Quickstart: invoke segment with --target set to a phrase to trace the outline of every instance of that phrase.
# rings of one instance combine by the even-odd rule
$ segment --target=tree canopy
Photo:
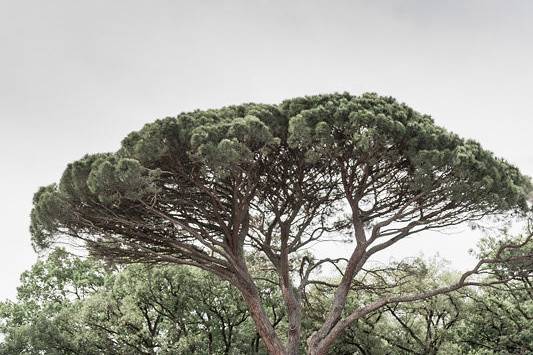
[[[324,354],[341,332],[359,317],[389,302],[385,299],[347,315],[343,313],[353,279],[372,255],[415,233],[477,220],[489,215],[528,214],[527,196],[531,188],[530,182],[517,168],[483,148],[475,141],[464,139],[435,124],[430,116],[421,114],[392,98],[371,94],[356,96],[345,93],[289,99],[278,105],[246,104],[213,110],[195,111],[155,121],[128,135],[117,152],[88,155],[68,165],[59,183],[43,187],[35,194],[31,230],[35,248],[44,248],[65,237],[82,240],[94,255],[124,262],[167,262],[195,266],[215,274],[233,284],[245,299],[257,328],[272,354],[297,354],[301,338],[302,298],[321,264],[333,263],[341,266],[343,273],[323,324],[307,341],[310,354]],[[267,258],[279,276],[279,285],[287,310],[289,326],[285,344],[280,340],[266,314],[246,259],[246,253],[253,251]],[[354,251],[348,259],[317,259],[302,252],[318,241],[335,239],[354,240]]]

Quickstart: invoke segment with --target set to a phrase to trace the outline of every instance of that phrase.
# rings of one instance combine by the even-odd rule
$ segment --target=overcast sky
[[[476,139],[489,149],[520,167],[525,174],[533,175],[533,157],[531,135],[533,112],[533,1],[427,1],[290,1],[115,1],[49,1],[0,0],[0,242],[0,299],[14,296],[20,274],[37,259],[32,249],[28,229],[32,195],[38,187],[58,180],[66,164],[90,152],[114,151],[126,134],[155,119],[198,108],[212,108],[245,102],[277,103],[283,99],[302,95],[346,91],[356,94],[371,91],[393,96],[422,112],[431,114],[439,124],[463,136]],[[465,251],[477,241],[472,232],[456,236],[433,235],[401,243],[389,255],[440,254],[451,260],[454,267],[465,268],[471,261]]]

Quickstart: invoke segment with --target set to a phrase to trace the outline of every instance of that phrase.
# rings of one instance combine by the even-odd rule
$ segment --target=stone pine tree
[[[215,274],[234,285],[242,294],[264,344],[271,354],[298,354],[304,346],[309,354],[325,354],[339,336],[353,321],[387,305],[426,298],[471,284],[468,277],[495,259],[482,260],[475,269],[448,287],[380,299],[350,312],[344,312],[352,281],[371,256],[411,235],[426,230],[443,228],[493,215],[526,214],[530,182],[515,167],[485,150],[477,142],[463,139],[434,124],[432,119],[391,98],[370,94],[355,96],[345,93],[289,99],[278,105],[246,104],[214,110],[196,111],[155,121],[128,135],[117,152],[88,155],[68,165],[59,183],[43,187],[34,196],[31,228],[33,243],[38,250],[66,237],[81,240],[92,254],[120,262],[169,263],[192,265]],[[306,289],[317,280],[320,266],[334,263],[342,273],[324,322],[308,339],[301,339],[301,319]],[[288,324],[286,334],[277,334],[265,310],[249,264],[249,255],[263,256],[276,272],[285,304]],[[353,241],[354,248],[347,259],[319,259],[312,257],[307,250],[318,242],[335,239]]]

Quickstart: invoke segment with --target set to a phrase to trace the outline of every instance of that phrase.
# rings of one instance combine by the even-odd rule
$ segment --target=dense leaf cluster
[[[163,233],[168,222],[147,212],[144,204],[149,204],[186,220],[191,219],[200,224],[210,222],[212,226],[202,225],[198,227],[222,235],[224,228],[237,228],[230,215],[231,203],[236,201],[233,189],[239,186],[242,194],[251,199],[277,189],[275,177],[283,176],[285,180],[277,183],[291,185],[291,173],[304,172],[313,183],[325,183],[323,189],[342,189],[338,176],[341,164],[352,170],[350,186],[368,199],[365,219],[370,221],[391,214],[409,200],[420,196],[420,207],[428,209],[429,216],[434,209],[448,209],[462,212],[526,209],[526,195],[530,183],[516,168],[483,149],[476,142],[463,139],[434,124],[433,120],[390,98],[371,94],[352,96],[348,94],[333,94],[292,99],[277,105],[247,104],[219,109],[186,113],[156,121],[129,135],[123,140],[121,149],[117,153],[89,155],[68,165],[59,184],[42,188],[35,194],[31,228],[36,248],[46,246],[58,235],[69,234],[87,238],[107,234],[164,249],[165,242],[133,235],[126,224],[137,223],[158,226],[153,228],[145,227],[142,233],[154,234]],[[370,176],[364,187],[357,183],[364,175]],[[321,191],[303,197],[313,198],[326,192]],[[173,231],[168,238],[187,232]],[[322,171],[322,175],[314,177],[313,173]],[[213,197],[222,205],[217,207]],[[109,220],[110,213],[117,218]]]

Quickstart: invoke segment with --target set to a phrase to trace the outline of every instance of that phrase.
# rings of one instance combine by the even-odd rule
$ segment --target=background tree
[[[264,346],[257,338],[256,331],[250,321],[246,306],[238,293],[225,282],[221,282],[212,275],[183,266],[163,266],[151,267],[140,265],[112,268],[91,259],[79,259],[58,248],[48,258],[35,264],[32,269],[23,274],[16,302],[0,302],[0,354],[132,354],[174,354],[178,353],[197,354],[266,354]],[[274,312],[282,313],[276,301],[270,299],[268,295],[263,302],[272,305]]]
[[[63,250],[56,250],[23,275],[16,302],[0,302],[0,354],[92,354],[99,353],[122,354],[136,353],[141,354],[265,354],[266,350],[250,320],[244,303],[237,292],[208,273],[182,266],[164,265],[153,266],[133,265],[112,268],[92,259],[81,259],[70,255]],[[530,259],[523,258],[521,267],[507,264],[505,268],[497,268],[482,278],[493,287],[482,289],[466,289],[414,302],[393,304],[358,319],[337,339],[330,350],[334,354],[515,354],[532,352],[533,346],[530,327],[531,317],[533,269]],[[399,295],[429,288],[439,288],[449,283],[454,276],[440,263],[414,259],[385,266],[379,265],[363,270],[354,281],[346,309],[348,313],[387,294]],[[334,280],[325,279],[311,286],[305,296],[302,332],[306,336],[323,323],[329,301],[334,291]],[[263,291],[262,300],[273,324],[285,331],[287,324],[280,295],[269,277],[270,271],[260,258],[253,258],[249,264],[254,272],[263,276],[255,280]],[[485,257],[495,253],[486,251],[497,246],[492,241],[485,246]],[[532,247],[531,241],[518,251],[522,254]]]
[[[465,315],[463,297],[455,293],[449,293],[414,302],[391,304],[360,318],[350,325],[331,347],[331,354],[439,354],[443,348],[450,353],[459,353],[459,348],[452,343],[453,334],[451,330]],[[381,299],[385,295],[394,295],[411,294],[429,289],[436,289],[446,285],[456,278],[455,273],[450,272],[441,260],[426,261],[420,258],[416,258],[393,263],[389,265],[376,265],[367,270],[362,270],[352,284],[352,291],[347,302],[346,313]],[[324,293],[331,294],[330,282],[319,286],[327,288],[312,293],[309,298],[311,303],[307,313],[319,324],[323,323],[325,315],[323,297]]]
[[[0,354],[39,354],[43,353],[52,354],[91,354],[108,351],[111,344],[95,339],[94,334],[78,322],[82,307],[81,301],[103,286],[105,281],[105,271],[99,263],[70,257],[64,250],[58,249],[50,254],[46,261],[39,261],[31,269],[22,274],[21,281],[17,294],[17,302],[8,301],[0,303],[0,330],[3,340],[0,345]]]
[[[495,283],[489,287],[476,290],[463,294],[469,298],[467,313],[468,315],[462,319],[459,326],[454,328],[456,341],[467,352],[475,354],[524,354],[533,353],[533,259],[530,255],[533,250],[533,244],[530,239],[526,237],[526,241],[521,243],[519,248],[508,249],[504,257],[514,258],[515,262],[503,264],[490,270],[490,279]],[[479,257],[492,257],[497,246],[511,237],[505,237],[499,242],[494,238],[485,240]],[[528,232],[531,236],[531,226]]]
[[[408,302],[455,290],[471,283],[467,278],[484,267],[499,260],[487,259],[450,287],[392,297],[385,296],[348,314],[344,313],[352,282],[370,257],[408,236],[425,230],[442,228],[505,213],[524,213],[528,210],[526,199],[531,184],[516,168],[485,150],[476,142],[465,140],[434,124],[433,120],[390,98],[371,94],[359,96],[333,94],[292,99],[277,105],[246,104],[214,110],[196,111],[157,121],[127,136],[117,153],[89,155],[67,166],[59,184],[41,188],[35,195],[31,229],[35,248],[47,247],[59,238],[68,237],[84,241],[92,254],[125,262],[168,262],[199,267],[228,281],[240,291],[268,351],[273,354],[297,354],[301,343],[302,297],[316,275],[316,267],[331,262],[343,271],[324,322],[306,341],[309,354],[325,354],[342,332],[356,320],[380,308],[401,302]],[[276,272],[286,311],[288,324],[286,335],[276,332],[261,299],[260,293],[247,264],[246,253],[254,250],[267,258]],[[314,260],[301,252],[316,242],[333,238],[346,239],[346,232],[355,242],[350,258]]]
[[[506,263],[488,269],[477,281],[490,286],[482,288],[464,288],[457,291],[413,302],[396,304],[382,308],[355,321],[337,340],[331,348],[331,354],[509,354],[526,354],[532,352],[533,340],[531,334],[533,294],[531,290],[533,279],[533,257],[515,258],[515,262],[520,261],[521,265]],[[418,290],[441,288],[457,277],[439,260],[426,261],[418,258],[394,263],[385,266],[377,265],[368,270],[362,270],[352,285],[352,292],[347,304],[347,312],[381,298],[383,294],[399,294],[412,293]],[[327,304],[324,300],[331,296],[333,280],[316,284],[308,295],[304,330],[310,331],[323,321]],[[514,240],[513,245],[518,245],[520,249],[506,250],[508,256],[531,255],[532,239],[523,237]],[[486,240],[480,257],[494,257],[502,242],[509,243],[509,238],[503,237],[503,241],[497,242],[493,239]]]

